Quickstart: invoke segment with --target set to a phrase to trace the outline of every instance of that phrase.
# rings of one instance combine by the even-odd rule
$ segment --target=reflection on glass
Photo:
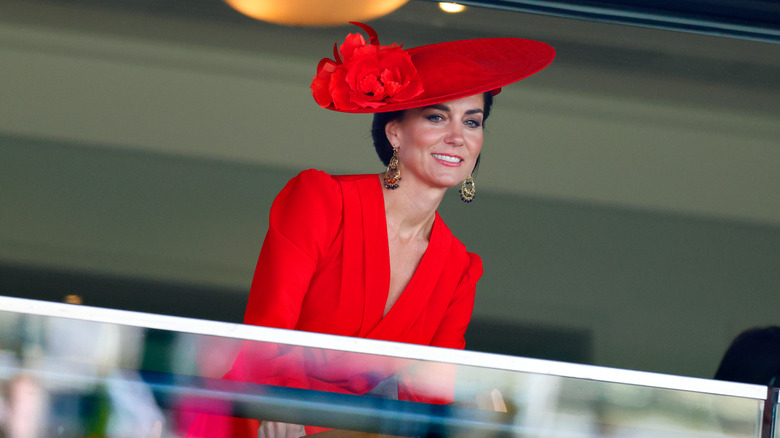
[[[0,379],[2,386],[0,429],[5,437],[83,436],[184,437],[191,421],[200,413],[241,416],[269,420],[408,436],[637,437],[759,437],[763,399],[713,394],[611,382],[492,368],[490,355],[481,355],[483,366],[451,364],[206,335],[10,312],[0,312]],[[280,352],[288,352],[282,365],[265,369],[266,380],[253,383],[231,382],[220,378],[235,365],[236,358],[248,352],[256,355],[251,366],[273,365]],[[374,386],[392,376],[421,398],[447,396],[457,401],[444,406],[399,400],[393,391],[373,390],[367,395],[355,395],[354,388]],[[284,381],[297,373],[312,383],[308,389],[291,388]]]
[[[132,327],[61,318],[48,318],[3,312],[0,317],[4,329],[0,338],[0,374],[4,383],[2,429],[7,437],[72,436],[128,436],[126,431],[132,430],[135,436],[160,436],[164,425],[165,416],[155,402],[152,393],[143,383],[138,373],[144,342],[144,329]]]

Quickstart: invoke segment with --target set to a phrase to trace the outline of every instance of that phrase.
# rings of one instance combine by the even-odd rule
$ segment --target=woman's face
[[[483,118],[484,98],[482,94],[471,96],[431,106],[407,110],[402,119],[389,122],[386,126],[386,133],[391,144],[398,149],[399,166],[404,180],[415,179],[432,187],[445,188],[460,184],[473,170],[483,142]]]

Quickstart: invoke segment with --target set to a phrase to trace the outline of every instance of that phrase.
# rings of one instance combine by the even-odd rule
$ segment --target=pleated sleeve
[[[341,221],[342,199],[339,185],[327,173],[307,169],[288,182],[272,203],[268,230],[258,259],[245,314],[244,323],[293,330],[297,325],[303,300],[319,261],[333,242]],[[223,378],[229,380],[308,389],[309,383],[306,374],[302,347],[255,342],[246,342],[241,349],[231,369]],[[228,408],[224,415],[202,414],[197,416],[188,431],[187,438],[256,437],[260,422],[255,419],[230,417]]]
[[[319,262],[335,239],[342,219],[342,198],[339,185],[329,174],[314,170],[306,170],[288,182],[272,204],[269,222],[269,228],[262,247],[253,279],[244,322],[250,324],[289,329],[296,328],[304,297]]]

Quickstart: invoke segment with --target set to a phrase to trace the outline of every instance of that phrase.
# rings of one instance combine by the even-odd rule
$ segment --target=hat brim
[[[555,56],[555,50],[548,44],[534,40],[514,38],[484,38],[453,41],[433,44],[407,49],[422,82],[424,91],[414,98],[401,102],[389,102],[377,108],[336,109],[332,104],[325,108],[336,111],[351,113],[373,113],[397,111],[433,105],[487,92],[498,93],[503,87],[535,74],[550,64]]]

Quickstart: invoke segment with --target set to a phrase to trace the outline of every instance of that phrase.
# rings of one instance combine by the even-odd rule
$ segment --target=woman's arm
[[[475,299],[476,285],[483,272],[482,260],[477,254],[467,253],[468,261],[462,277],[444,317],[431,342],[431,346],[460,349],[465,348],[465,333],[471,318]]]
[[[334,240],[342,219],[342,198],[339,184],[327,173],[307,169],[291,180],[278,195],[271,208],[269,228],[260,253],[252,283],[244,321],[248,324],[290,329],[295,328],[299,318],[302,302],[318,264]]]
[[[274,201],[271,210],[268,231],[262,247],[253,279],[244,322],[249,324],[288,329],[294,329],[300,315],[301,304],[319,260],[332,242],[341,221],[341,195],[339,185],[326,173],[308,169],[290,180]],[[308,386],[299,347],[284,346],[271,343],[246,342],[241,349],[231,369],[223,378],[231,380],[303,388]],[[188,432],[187,437],[257,437],[258,420],[216,415],[198,415]],[[225,414],[231,412],[228,405]]]

